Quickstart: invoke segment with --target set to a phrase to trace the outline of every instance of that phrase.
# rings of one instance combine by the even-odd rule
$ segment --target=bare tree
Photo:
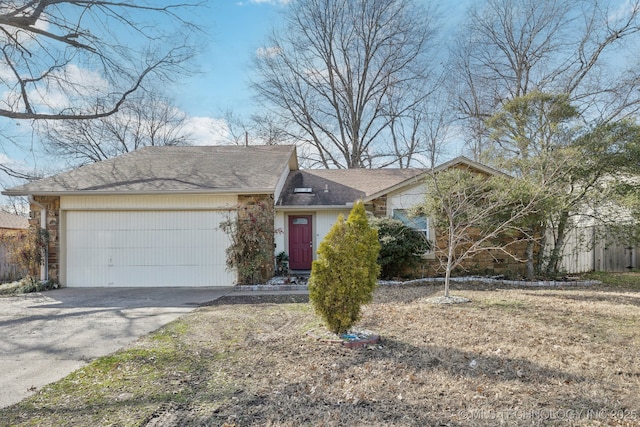
[[[428,99],[406,111],[398,112],[395,106],[395,100],[389,99],[390,118],[388,140],[390,145],[386,152],[393,153],[390,157],[387,164],[383,163],[382,167],[393,164],[401,168],[420,167],[434,168],[445,151],[447,139],[449,138],[455,119],[451,109],[445,108],[448,103],[445,91],[435,87],[433,92],[429,93]]]
[[[286,124],[286,133],[294,135],[307,144],[310,161],[320,166],[343,168],[365,167],[392,162],[396,153],[388,153],[383,141],[389,137],[391,122],[408,121],[409,128],[414,117],[409,112],[425,101],[431,91],[429,86],[432,69],[430,58],[433,36],[434,15],[416,5],[410,0],[302,0],[292,4],[286,17],[286,26],[282,31],[274,33],[269,40],[269,47],[259,51],[256,61],[258,78],[254,85],[260,101]],[[406,160],[406,153],[398,154]]]
[[[184,145],[190,144],[190,135],[186,125],[186,114],[171,104],[169,99],[152,93],[140,92],[128,98],[117,113],[106,117],[90,120],[43,121],[39,127],[44,143],[45,152],[62,158],[71,166],[101,161],[146,146]]]
[[[434,251],[445,274],[444,296],[449,298],[449,284],[452,271],[477,254],[482,253],[501,253],[521,261],[513,247],[530,238],[521,227],[528,216],[535,213],[540,202],[546,196],[522,179],[514,180],[503,175],[488,176],[469,169],[454,168],[433,174],[427,180],[425,202],[416,208],[432,218],[440,235],[439,241],[445,244],[435,244]]]
[[[0,211],[9,213],[20,216],[28,216],[29,210],[29,203],[26,197],[22,196],[6,196],[3,198],[3,202],[0,206]]]
[[[584,120],[607,122],[636,113],[640,105],[640,73],[637,66],[625,53],[638,44],[640,25],[640,2],[636,0],[613,7],[614,2],[601,0],[486,0],[473,5],[454,49],[454,58],[458,97],[457,107],[462,117],[467,119],[469,136],[475,136],[474,140],[488,142],[484,122],[511,100],[535,91],[551,94],[566,94],[570,103],[576,106]]]
[[[116,112],[131,94],[138,90],[148,78],[167,78],[173,73],[184,71],[183,65],[194,53],[193,45],[188,40],[189,32],[195,28],[178,14],[186,8],[195,4],[178,4],[163,0],[135,0],[127,2],[92,0],[10,0],[0,2],[0,116],[15,119],[88,119],[105,117]],[[167,32],[170,27],[179,28],[180,34]]]
[[[230,142],[236,145],[273,145],[292,142],[292,136],[287,133],[284,126],[279,123],[278,118],[271,114],[267,113],[261,113],[253,114],[247,118],[236,113],[231,110],[224,111],[223,116],[227,126]]]

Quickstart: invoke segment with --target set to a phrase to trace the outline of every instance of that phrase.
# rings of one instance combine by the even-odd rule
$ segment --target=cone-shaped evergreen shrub
[[[309,281],[309,297],[316,311],[323,319],[330,330],[336,333],[344,333],[360,318],[362,305],[371,301],[380,269],[377,260],[380,247],[376,230],[369,225],[363,203],[360,201],[355,203],[347,220],[341,215],[319,246],[318,259],[313,262],[311,275]]]

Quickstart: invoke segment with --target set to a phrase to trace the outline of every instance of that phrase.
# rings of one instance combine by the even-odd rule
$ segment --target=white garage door
[[[225,250],[229,243],[228,237],[218,226],[226,218],[227,212],[213,211],[66,211],[66,284],[70,287],[206,286],[232,286],[235,276],[225,269]]]

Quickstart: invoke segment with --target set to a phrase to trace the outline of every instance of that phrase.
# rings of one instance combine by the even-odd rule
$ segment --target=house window
[[[393,219],[399,220],[407,226],[419,232],[424,236],[425,240],[429,240],[428,219],[426,216],[410,216],[408,209],[393,209],[393,213],[392,215]],[[420,255],[426,257],[433,256],[433,252],[430,250],[428,250],[423,254]]]
[[[292,223],[294,225],[306,225],[308,224],[308,220],[307,218],[303,218],[297,217],[299,218],[293,218]]]
[[[429,238],[428,225],[428,218],[425,216],[410,216],[407,209],[393,209],[393,218],[402,222],[407,226],[416,230],[422,233],[427,240]]]

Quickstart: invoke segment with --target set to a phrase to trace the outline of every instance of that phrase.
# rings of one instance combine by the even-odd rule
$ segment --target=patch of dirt
[[[146,427],[189,426],[193,420],[192,419],[192,411],[190,408],[186,407],[172,405],[167,408],[161,408],[153,413],[153,414],[143,421],[142,425]]]

